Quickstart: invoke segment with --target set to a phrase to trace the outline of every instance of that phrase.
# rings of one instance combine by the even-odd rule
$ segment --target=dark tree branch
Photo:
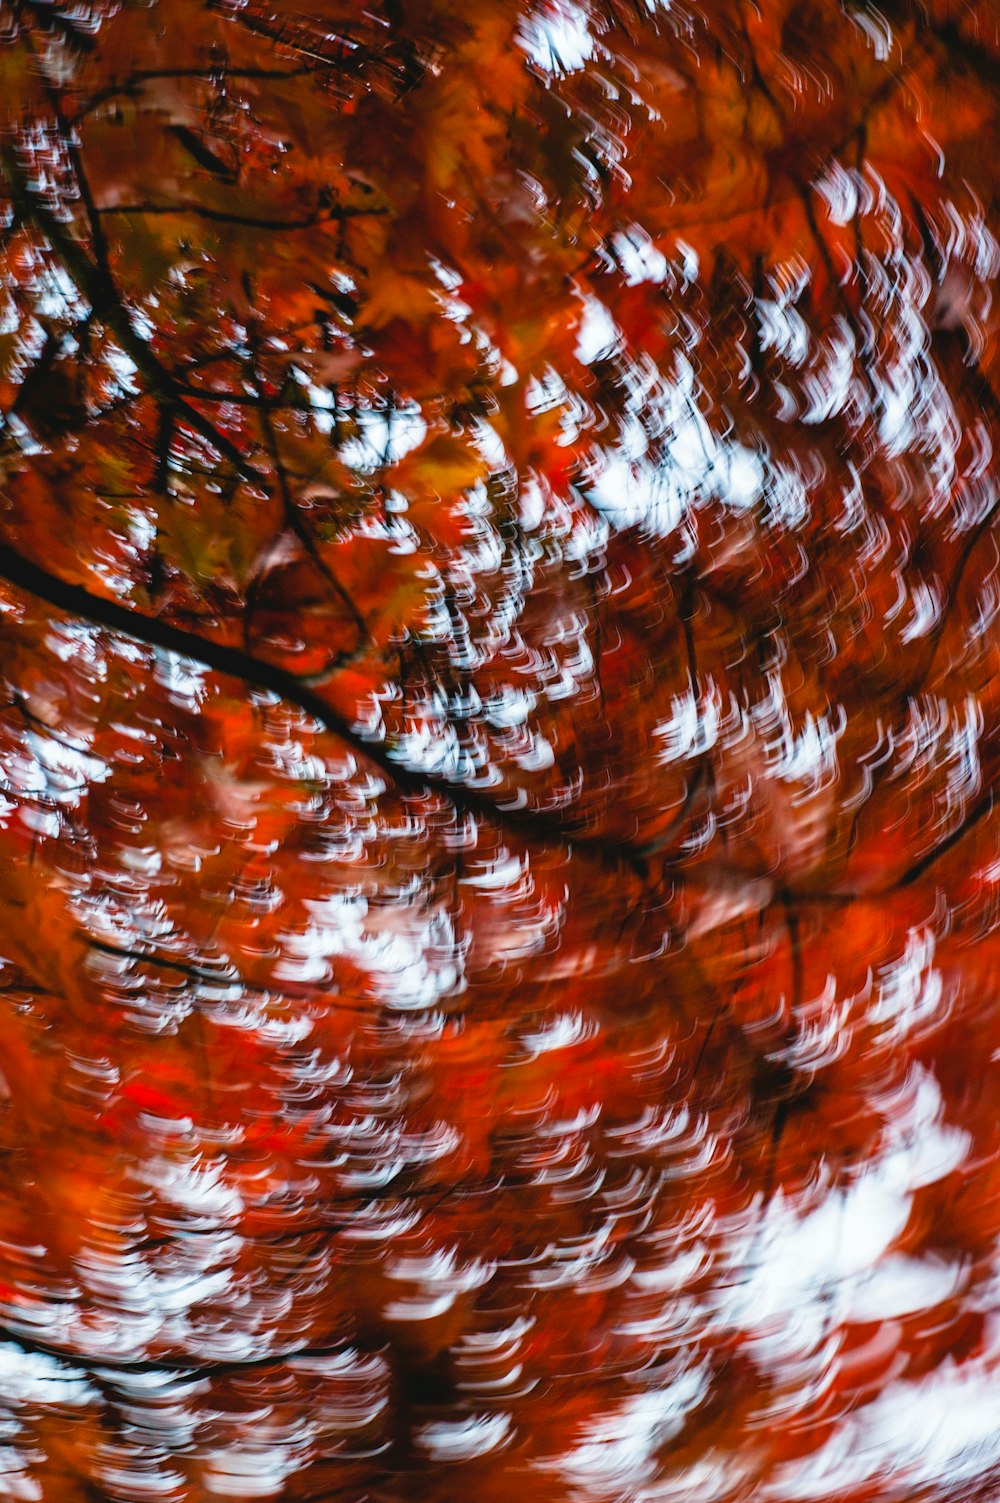
[[[134,97],[146,83],[180,79],[190,79],[217,84],[226,80],[266,80],[280,82],[306,76],[309,70],[303,68],[278,69],[266,68],[233,68],[223,64],[217,67],[194,66],[183,68],[133,69],[125,78],[96,91],[85,99],[76,112],[69,119],[76,124],[100,105],[121,96]]]
[[[15,198],[26,219],[32,220],[46,238],[80,293],[88,302],[95,316],[107,326],[147,384],[153,396],[174,403],[177,417],[202,438],[245,479],[266,489],[266,478],[228,437],[184,398],[175,378],[161,363],[149,345],[137,332],[128,311],[120,299],[112,280],[102,267],[92,261],[66,224],[58,218],[30,186],[12,148],[5,144],[0,149],[0,160]]]
[[[476,790],[435,773],[414,768],[393,755],[391,745],[365,736],[300,678],[283,667],[146,614],[61,579],[7,545],[0,545],[0,579],[62,612],[111,629],[152,648],[172,653],[254,688],[262,689],[294,704],[379,770],[406,795],[440,797],[459,812],[493,822],[522,839],[543,838],[571,847],[582,842],[567,835],[559,820],[543,812],[498,805]],[[587,849],[610,865],[632,868],[635,860],[628,850],[585,841]]]
[[[288,480],[270,408],[267,403],[258,364],[259,352],[255,328],[250,331],[252,364],[251,377],[260,403],[259,416],[266,447],[277,478],[285,520],[314,566],[334,592],[352,620],[357,636],[357,643],[352,652],[338,655],[325,672],[326,677],[351,660],[369,639],[367,623],[353,599],[324,559],[309,528],[304,521]]]
[[[96,211],[99,217],[142,215],[188,215],[223,224],[288,232],[310,229],[328,223],[338,223],[352,218],[383,217],[389,211],[381,207],[336,206],[299,219],[286,219],[245,215],[187,201],[175,205],[144,201],[125,205],[98,206]]]
[[[182,1359],[175,1357],[134,1360],[84,1354],[26,1335],[7,1325],[0,1327],[0,1343],[7,1342],[23,1352],[52,1358],[88,1375],[104,1373],[136,1376],[163,1373],[175,1373],[181,1381],[199,1382],[207,1377],[216,1377],[258,1371],[289,1362],[339,1355],[358,1344],[346,1341],[326,1346],[293,1348],[253,1358],[228,1360]]]

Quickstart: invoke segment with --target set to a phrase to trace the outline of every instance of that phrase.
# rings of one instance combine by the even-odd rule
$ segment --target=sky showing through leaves
[[[1000,1495],[1000,812],[1000,513],[998,509],[1000,5],[994,0],[476,0],[0,0],[0,1503],[307,1503],[993,1503]]]

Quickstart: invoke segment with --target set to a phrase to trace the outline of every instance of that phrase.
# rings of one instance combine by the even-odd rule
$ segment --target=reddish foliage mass
[[[475,0],[4,0],[0,34],[0,1498],[74,1503],[191,1503],[216,1498],[364,1503],[978,1503],[1000,1497],[995,1401],[1000,1363],[1000,1011],[1000,513],[997,492],[1000,22],[997,0]]]

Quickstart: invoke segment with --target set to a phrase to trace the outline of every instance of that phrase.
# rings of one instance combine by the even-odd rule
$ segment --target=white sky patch
[[[532,1058],[546,1052],[565,1049],[594,1036],[598,1030],[594,1022],[586,1022],[580,1012],[560,1012],[533,1031],[521,1035],[520,1043]]]
[[[110,767],[105,761],[72,744],[66,739],[56,740],[41,728],[27,730],[17,754],[8,756],[4,766],[0,767],[0,786],[22,797],[33,795],[50,805],[77,806],[92,784],[105,781],[110,773]],[[44,702],[36,712],[41,720],[49,718]],[[58,711],[51,710],[53,720],[58,720]]]
[[[690,689],[671,699],[671,717],[654,726],[653,735],[661,744],[657,754],[657,761],[663,764],[670,764],[700,755],[712,748],[717,742],[722,721],[722,697],[716,685],[710,679],[706,694],[695,698]]]
[[[901,1108],[890,1124],[892,1138],[885,1152],[847,1192],[831,1192],[814,1210],[800,1215],[777,1194],[763,1225],[746,1229],[754,1265],[743,1282],[718,1283],[695,1320],[697,1328],[739,1333],[757,1363],[786,1375],[794,1365],[799,1403],[824,1390],[836,1373],[840,1350],[839,1330],[845,1322],[871,1322],[888,1355],[896,1338],[890,1322],[941,1306],[960,1297],[965,1271],[959,1263],[907,1257],[891,1249],[908,1218],[912,1191],[951,1172],[968,1152],[968,1135],[941,1122],[941,1094],[932,1074],[914,1070]],[[820,1451],[782,1466],[755,1485],[761,1498],[780,1503],[833,1499],[876,1477],[899,1478],[902,1487],[945,1480],[953,1486],[1000,1463],[1000,1428],[996,1400],[996,1365],[1000,1355],[1000,1319],[992,1320],[988,1350],[960,1368],[947,1361],[921,1381],[888,1381],[883,1393],[848,1417]],[[649,1503],[722,1495],[726,1491],[712,1458],[666,1478],[654,1478],[637,1494]],[[673,1263],[664,1267],[664,1289],[678,1289]],[[616,1499],[639,1479],[622,1474]],[[601,1498],[603,1478],[598,1474],[589,1487]],[[988,1289],[981,1297],[985,1308],[996,1306]],[[697,1268],[680,1272],[682,1284]]]
[[[792,1317],[807,1321],[818,1332],[826,1323],[849,1318],[854,1299],[864,1299],[864,1288],[908,1220],[912,1191],[944,1176],[961,1162],[968,1148],[967,1134],[940,1122],[941,1094],[933,1076],[923,1072],[916,1079],[911,1101],[902,1104],[892,1127],[893,1138],[883,1156],[848,1190],[829,1194],[815,1210],[799,1216],[777,1195],[769,1208],[756,1263],[743,1283],[721,1290],[714,1301],[724,1324],[763,1334]],[[935,1270],[927,1271],[928,1288],[934,1287]]]
[[[585,14],[580,8],[565,1],[557,7],[552,7],[550,15],[537,15],[522,22],[520,41],[531,62],[544,71],[559,76],[580,70],[594,53],[594,43],[587,27]]]
[[[536,705],[538,697],[532,690],[501,683],[485,703],[483,713],[489,724],[496,729],[512,728],[524,724]]]
[[[386,1270],[387,1276],[396,1286],[396,1293],[383,1308],[383,1317],[390,1322],[409,1322],[433,1319],[449,1310],[460,1296],[487,1284],[494,1273],[493,1265],[476,1260],[460,1265],[454,1250],[439,1248],[422,1255],[401,1255],[390,1260]]]
[[[484,777],[469,776],[466,756],[454,727],[429,713],[416,720],[405,730],[396,734],[391,754],[395,759],[409,767],[450,780],[489,785],[500,782],[500,772],[495,768],[486,768]]]
[[[179,1161],[171,1156],[151,1161],[147,1168],[150,1186],[181,1213],[185,1219],[207,1219],[213,1222],[229,1223],[238,1220],[244,1210],[242,1198],[235,1187],[226,1181],[226,1163],[222,1160],[208,1160],[201,1157]]]
[[[135,378],[138,373],[138,368],[130,357],[123,351],[115,346],[110,346],[106,353],[107,364],[115,376],[118,383],[120,393],[134,396],[138,394],[140,388],[136,383]]]
[[[919,1382],[897,1382],[838,1426],[835,1434],[815,1455],[780,1468],[766,1488],[766,1497],[776,1500],[825,1500],[837,1497],[873,1478],[891,1476],[903,1487],[941,1482],[954,1486],[967,1478],[970,1482],[1000,1461],[1000,1420],[997,1406],[995,1373],[978,1364],[966,1368],[948,1362]]]
[[[576,354],[581,363],[588,365],[600,356],[613,349],[619,342],[619,332],[607,308],[597,297],[589,296],[585,300],[578,335]]]
[[[427,426],[416,402],[405,406],[358,412],[355,417],[358,434],[348,440],[340,447],[339,458],[350,468],[364,475],[397,462],[418,446],[426,436]]]
[[[451,915],[441,906],[426,909],[402,902],[371,905],[363,897],[337,894],[305,904],[313,920],[306,931],[283,936],[283,957],[276,970],[276,979],[301,983],[330,980],[330,962],[340,955],[350,959],[379,983],[383,996],[394,1008],[406,1011],[430,1009],[463,986],[463,949],[456,936]]]
[[[806,371],[801,378],[804,403],[799,412],[800,420],[807,425],[823,422],[844,409],[850,397],[855,374],[856,342],[844,319],[837,318],[833,332],[826,339],[813,369]]]
[[[44,274],[36,285],[38,290],[37,313],[45,318],[59,321],[80,319],[84,315],[86,304],[68,273],[59,265],[45,266]]]
[[[943,995],[943,982],[939,971],[934,967],[935,937],[931,928],[909,930],[903,954],[879,971],[877,999],[867,1014],[872,1022],[886,1026],[899,1038],[916,1030],[935,1016],[941,1008]]]
[[[476,1459],[495,1451],[512,1436],[512,1427],[509,1414],[467,1415],[455,1420],[434,1422],[417,1428],[416,1444],[434,1463],[452,1463]]]
[[[877,1322],[894,1319],[942,1304],[958,1292],[963,1277],[959,1265],[891,1255],[885,1257],[852,1294],[849,1306],[850,1320],[860,1322]]]
[[[803,784],[802,797],[812,796],[833,785],[838,773],[837,745],[846,728],[847,715],[841,706],[835,712],[814,716],[811,711],[807,712],[798,731],[794,726],[785,697],[784,686],[780,673],[772,672],[767,675],[767,695],[751,707],[750,718],[764,742],[768,776],[784,782]]]
[[[289,1476],[297,1470],[299,1464],[296,1451],[271,1439],[265,1434],[254,1437],[253,1430],[259,1426],[259,1416],[254,1426],[247,1425],[247,1440],[239,1446],[214,1450],[206,1454],[201,1469],[204,1486],[210,1494],[237,1499],[271,1497],[282,1491]]]
[[[0,1344],[0,1389],[4,1403],[47,1404],[78,1406],[99,1401],[99,1393],[91,1385],[86,1375],[73,1366],[47,1354],[21,1351],[8,1344]]]
[[[669,532],[684,512],[680,495],[648,466],[634,465],[621,455],[613,455],[607,459],[599,477],[588,489],[588,498],[615,527],[622,529],[657,518],[658,530]]]
[[[175,653],[162,651],[156,654],[157,676],[172,697],[192,709],[198,709],[206,698],[206,677],[209,670],[204,666]]]
[[[765,350],[772,349],[796,367],[804,362],[809,352],[810,338],[806,323],[789,299],[777,300],[758,298],[755,307],[759,325],[761,348]]]
[[[27,1452],[20,1452],[14,1446],[0,1446],[0,1481],[2,1485],[4,1497],[18,1503],[40,1503],[43,1497],[42,1487],[38,1481],[30,1475],[27,1469],[30,1463]]]
[[[75,659],[82,660],[88,673],[99,678],[103,682],[108,675],[103,653],[99,652],[100,629],[83,622],[64,621],[51,623],[45,634],[45,646],[65,662],[71,662]]]
[[[634,286],[644,282],[661,283],[665,280],[669,267],[666,257],[657,249],[648,233],[639,226],[633,225],[626,231],[620,232],[614,236],[613,245],[614,254],[620,269],[624,274],[628,285]],[[684,273],[687,280],[689,271],[697,275],[697,257],[692,249],[685,247],[689,254],[684,257]]]
[[[740,511],[752,506],[759,497],[764,481],[764,468],[759,458],[743,446],[728,442],[720,445],[713,439],[698,417],[692,414],[679,420],[669,447],[667,464],[656,469],[642,461],[632,462],[622,454],[609,454],[598,477],[587,487],[588,498],[617,530],[639,525],[661,536],[670,533],[678,524],[689,507],[699,499],[715,496]]]
[[[540,1470],[561,1476],[573,1491],[571,1495],[595,1499],[619,1500],[632,1495],[632,1490],[653,1478],[658,1450],[680,1431],[687,1416],[707,1391],[708,1379],[704,1368],[684,1365],[682,1360],[660,1378],[657,1386],[629,1397],[612,1410],[587,1424],[579,1441],[562,1455],[536,1463]]]
[[[659,417],[663,430],[670,435],[664,460],[655,467],[645,461],[646,438],[637,419],[626,429],[618,449],[605,453],[602,466],[588,485],[587,496],[616,529],[639,525],[662,536],[672,532],[690,506],[713,497],[740,511],[757,504],[768,478],[762,458],[747,447],[730,439],[717,440],[699,409],[694,369],[688,361],[680,360],[676,380],[661,386],[658,393]],[[637,404],[649,400],[648,382],[637,392]]]

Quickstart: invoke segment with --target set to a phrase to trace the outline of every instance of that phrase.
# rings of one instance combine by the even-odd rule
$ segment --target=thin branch
[[[146,82],[190,78],[209,83],[232,80],[239,81],[244,79],[282,81],[307,76],[309,70],[301,67],[288,69],[256,68],[231,68],[227,65],[205,67],[201,66],[167,69],[135,69],[125,79],[117,81],[91,94],[70,119],[75,124],[101,104],[119,96],[134,96]]]
[[[111,330],[122,349],[148,384],[152,394],[174,403],[177,417],[207,442],[222,457],[228,460],[244,479],[266,488],[266,478],[228,437],[184,398],[173,375],[164,368],[150,346],[138,333],[108,274],[92,261],[65,223],[58,219],[29,185],[14,150],[7,144],[0,146],[0,160],[15,198],[25,217],[34,221],[61,260],[66,271],[97,317]]]
[[[992,814],[996,801],[995,789],[990,785],[956,828],[940,840],[923,856],[913,863],[889,885],[872,893],[871,897],[883,897],[911,886]]]
[[[150,647],[181,656],[208,669],[293,703],[380,771],[404,793],[424,798],[431,794],[448,802],[456,811],[498,824],[523,839],[542,837],[564,845],[584,844],[589,852],[612,866],[633,868],[633,855],[624,848],[571,838],[558,820],[545,812],[496,804],[477,790],[429,770],[418,769],[393,755],[391,744],[366,735],[318,695],[301,678],[277,664],[204,637],[73,584],[49,572],[8,545],[0,543],[0,579],[67,614],[108,628]]]
[[[340,1355],[358,1344],[346,1341],[330,1345],[289,1349],[254,1358],[225,1360],[167,1357],[131,1360],[76,1352],[22,1333],[8,1325],[0,1325],[0,1343],[7,1342],[23,1352],[48,1357],[81,1371],[128,1375],[172,1373],[195,1382],[214,1376],[224,1376],[262,1370],[290,1362]]]
[[[353,659],[369,638],[367,622],[349,593],[324,559],[310,530],[306,525],[293,495],[281,454],[270,407],[265,401],[260,407],[259,416],[267,450],[277,477],[285,520],[317,570],[326,581],[350,616],[357,634],[357,643],[350,653],[340,653],[323,672],[324,679]],[[258,346],[255,327],[249,330],[251,345],[251,378],[259,399],[266,396],[257,364]]]
[[[300,219],[287,219],[252,216],[213,208],[188,201],[174,205],[145,201],[133,204],[100,206],[95,210],[100,217],[139,215],[191,215],[217,223],[287,232],[309,229],[328,223],[340,223],[351,218],[384,217],[388,211],[385,207],[337,206]]]

